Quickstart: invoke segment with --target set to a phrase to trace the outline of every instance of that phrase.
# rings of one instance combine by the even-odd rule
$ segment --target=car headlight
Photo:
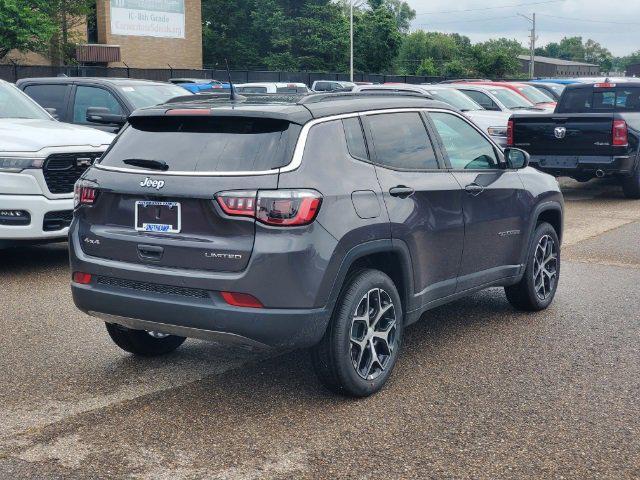
[[[507,136],[507,126],[502,126],[498,127],[490,127],[488,128],[488,132],[490,136],[505,137]]]
[[[0,157],[0,172],[19,172],[25,169],[32,168],[42,168],[45,159],[39,158],[11,157]]]

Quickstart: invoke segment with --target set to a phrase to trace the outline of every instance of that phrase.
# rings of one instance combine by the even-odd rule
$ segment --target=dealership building
[[[76,61],[83,65],[142,68],[173,68],[202,69],[202,41],[201,0],[95,0],[95,4],[90,15],[74,28],[77,43],[76,52]],[[18,54],[9,56],[21,64],[45,64],[49,61],[40,55],[30,54]]]
[[[572,77],[570,78],[599,76],[600,66],[593,64],[539,56],[534,56],[534,77]],[[529,73],[530,56],[521,54],[518,58],[521,64],[521,73]]]

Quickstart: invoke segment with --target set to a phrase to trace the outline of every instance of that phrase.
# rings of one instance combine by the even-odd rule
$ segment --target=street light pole
[[[350,81],[353,82],[354,78],[354,1],[356,0],[351,0],[350,7]]]

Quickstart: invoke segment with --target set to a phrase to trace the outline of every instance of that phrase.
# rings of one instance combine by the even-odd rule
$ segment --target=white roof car
[[[238,93],[252,93],[261,94],[270,93],[293,94],[302,94],[310,92],[310,91],[306,84],[302,83],[263,82],[257,82],[255,83],[249,83],[234,85],[235,88]]]
[[[113,134],[87,127],[58,122],[38,104],[12,84],[0,80],[0,248],[13,245],[21,241],[66,240],[74,208],[74,184],[84,171],[107,149],[113,138]]]
[[[542,114],[554,112],[552,108],[547,108],[537,107],[531,102],[521,95],[506,87],[489,85],[478,85],[467,83],[459,83],[455,84],[448,84],[449,87],[462,91],[464,93],[487,110],[494,111],[500,111],[512,114],[517,112],[538,113]]]
[[[485,132],[492,137],[495,142],[502,147],[506,146],[508,120],[511,114],[510,112],[494,111],[488,111],[460,91],[443,85],[423,85],[401,84],[391,84],[387,85],[359,86],[354,88],[354,92],[396,91],[397,92],[409,92],[429,95],[435,100],[441,101],[450,105],[459,110]]]
[[[324,80],[315,81],[312,85],[311,90],[318,92],[347,91],[351,91],[356,85],[355,83],[346,81]]]

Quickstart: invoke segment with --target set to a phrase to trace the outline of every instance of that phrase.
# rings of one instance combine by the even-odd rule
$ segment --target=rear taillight
[[[94,185],[84,181],[80,180],[75,184],[74,189],[74,207],[76,208],[83,205],[93,205],[95,202],[98,194],[98,190]]]
[[[507,128],[507,146],[513,146],[514,144],[514,123],[513,119],[509,119],[508,121]]]
[[[245,216],[254,218],[263,224],[278,226],[301,226],[310,224],[315,220],[322,202],[322,197],[319,192],[312,190],[267,190],[263,191],[241,191],[221,192],[216,195],[216,200],[226,214],[232,216]]]
[[[628,128],[627,123],[623,120],[614,120],[613,124],[612,143],[613,146],[628,146]]]

